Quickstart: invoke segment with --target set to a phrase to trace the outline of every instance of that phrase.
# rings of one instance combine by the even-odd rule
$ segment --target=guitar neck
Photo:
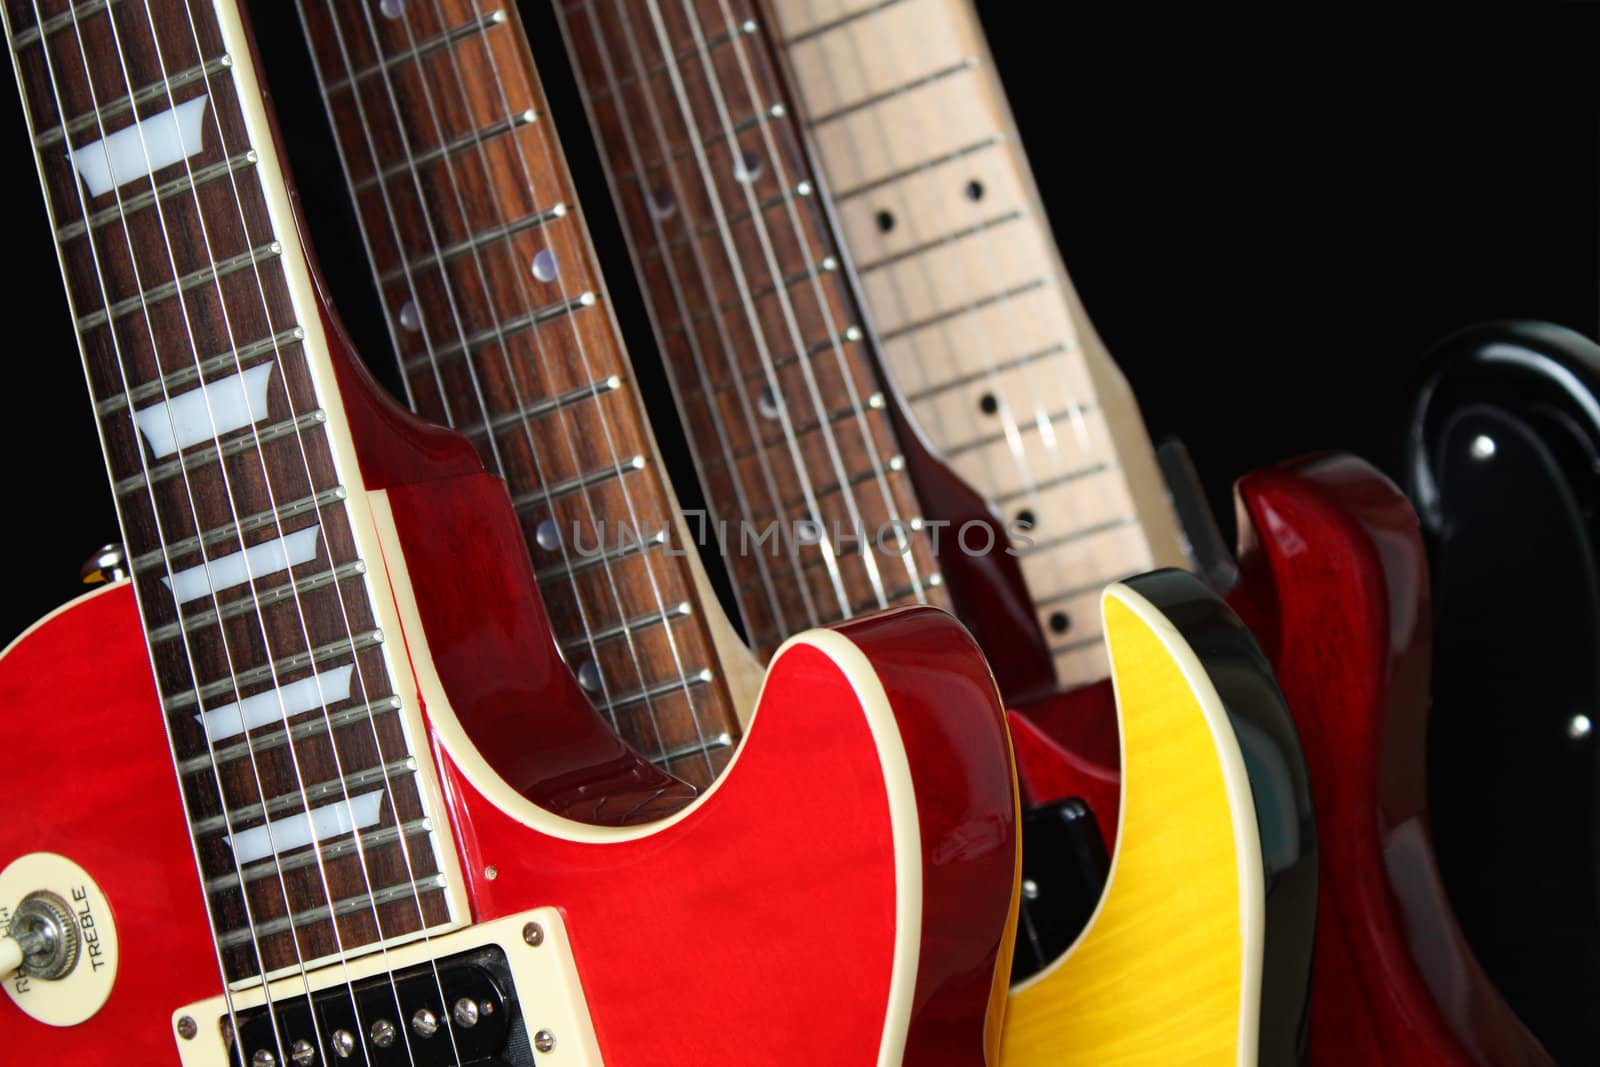
[[[676,505],[659,462],[527,44],[513,5],[491,8],[466,0],[392,6],[299,0],[299,8],[410,402],[419,413],[468,436],[488,466],[508,482],[558,642],[594,703],[638,750],[681,777],[707,785],[730,756],[740,727],[719,670],[692,571],[675,522]]]
[[[1128,574],[1185,561],[1174,518],[1130,390],[1094,333],[1066,275],[970,0],[768,0],[796,93],[883,348],[885,364],[935,448],[1007,518],[1029,524],[1036,545],[1021,561],[1042,629],[1051,639],[1059,680],[1068,685],[1098,679],[1106,670],[1096,603],[1101,586]]]
[[[239,12],[228,2],[50,3],[4,0],[4,15],[105,453],[223,973],[232,982],[354,954],[451,924],[465,912],[462,892],[415,708],[401,698],[381,607],[391,599],[375,570],[357,468],[316,301]]]
[[[752,645],[764,657],[794,632],[888,606],[945,599],[860,315],[847,284],[795,121],[769,50],[746,0],[721,5],[680,0],[561,0],[557,9],[708,502],[725,535],[736,596]]]

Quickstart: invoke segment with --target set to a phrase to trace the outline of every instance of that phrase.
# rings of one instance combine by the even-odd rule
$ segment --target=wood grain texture
[[[1008,1005],[1002,1054],[1007,1063],[1072,1064],[1254,1063],[1265,918],[1260,846],[1243,761],[1226,714],[1211,691],[1208,704],[1197,686],[1199,665],[1174,628],[1145,600],[1115,585],[1106,593],[1104,624],[1116,681],[1122,746],[1122,801],[1110,874],[1102,901],[1079,942],[1053,966],[1014,989]]]
[[[971,0],[765,0],[835,210],[843,244],[860,277],[866,310],[883,341],[884,365],[935,449],[1006,518],[1026,520],[1038,545],[1021,560],[1038,623],[1050,640],[1060,681],[1068,687],[1106,677],[1107,663],[1098,634],[1097,590],[1108,581],[1156,566],[1180,565],[1186,560],[1148,438],[1126,383],[1099,341],[1067,277]]]
[[[308,287],[307,265],[289,256],[295,223],[269,206],[282,201],[271,136],[261,112],[247,42],[237,35],[233,6],[175,0],[88,6],[8,0],[4,10],[144,621],[225,969],[234,979],[359,948],[448,920],[444,892],[411,888],[442,876],[441,857],[430,845],[424,790],[418,782],[348,502],[354,473],[339,460],[342,419],[333,393],[303,341],[321,330],[294,294]],[[231,835],[375,788],[385,794],[369,848],[346,839],[325,858],[237,863]],[[203,96],[200,144],[188,157],[95,194],[62,148],[80,149]],[[200,402],[197,416],[210,430],[166,452],[133,419],[211,383],[251,370],[267,374],[266,416],[240,428],[215,426],[217,402]],[[289,722],[239,736],[215,736],[196,716],[342,666],[351,668],[350,693]],[[163,580],[296,533],[315,539],[308,562],[178,603]],[[141,157],[151,141],[134,133]]]
[[[730,523],[734,540],[728,553],[739,605],[757,653],[764,656],[797,630],[895,604],[945,602],[916,500],[859,314],[849,291],[781,79],[748,3],[711,0],[582,0],[557,7],[696,462],[715,518]],[[772,539],[760,545],[738,541],[740,522],[776,528]],[[888,526],[890,552],[872,544]]]
[[[724,765],[741,730],[704,617],[705,611],[684,547],[675,500],[661,469],[583,220],[516,10],[454,0],[404,5],[392,14],[374,6],[303,0],[299,6],[410,402],[418,412],[469,436],[489,468],[507,479],[561,649],[597,704],[629,742],[675,774],[704,786]]]

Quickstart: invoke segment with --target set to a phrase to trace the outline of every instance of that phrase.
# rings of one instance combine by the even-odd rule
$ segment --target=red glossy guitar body
[[[753,733],[724,782],[672,830],[611,846],[563,841],[531,830],[474,789],[447,753],[439,753],[478,922],[549,903],[563,909],[602,1051],[610,1063],[784,1063],[817,1039],[814,1020],[826,1017],[830,1062],[875,1063],[893,968],[895,871],[888,824],[869,813],[883,810],[885,781],[849,682],[826,655],[798,646],[774,664]],[[57,1030],[26,1018],[7,1000],[1,1003],[8,1063],[94,1062],[118,1048],[141,1050],[140,1063],[177,1062],[168,1020],[175,1009],[218,993],[217,970],[130,587],[121,584],[76,602],[29,633],[0,662],[0,697],[20,752],[57,754],[7,768],[15,795],[28,798],[30,817],[9,820],[1,847],[7,856],[47,850],[65,852],[89,871],[110,899],[121,942],[120,971],[107,1006],[83,1026]],[[942,778],[935,803],[923,810],[925,925],[905,1062],[983,1064],[982,1033],[997,966],[1017,844],[1012,812],[988,803],[1000,782]],[[951,684],[966,698],[993,692],[985,675],[948,671],[952,660],[972,662],[963,633],[941,614],[913,610],[879,620],[851,636],[874,660],[898,709],[930,728],[908,754],[915,765],[950,770],[977,746],[1005,746],[999,717],[949,716]]]
[[[910,608],[792,641],[772,662],[757,711],[735,760],[714,787],[682,809],[685,788],[627,749],[596,715],[557,653],[504,483],[479,472],[470,451],[378,398],[335,327],[333,353],[367,489],[388,572],[439,775],[475,923],[547,905],[561,909],[600,1052],[607,1064],[788,1064],[815,1054],[835,1063],[986,1064],[998,1046],[1020,847],[1010,743],[992,674],[964,628],[937,609]],[[121,584],[78,601],[35,627],[0,657],[0,705],[6,712],[5,781],[28,812],[0,826],[0,865],[34,851],[62,852],[85,868],[107,896],[121,940],[117,979],[105,1007],[82,1025],[56,1029],[27,1017],[8,999],[0,1000],[0,1042],[6,1063],[177,1062],[173,1011],[221,993],[219,973],[132,588]]]
[[[1381,1064],[1500,1065],[1549,1063],[1548,1056],[1486,980],[1457,930],[1433,861],[1425,810],[1424,762],[1430,651],[1427,569],[1417,518],[1400,491],[1371,466],[1351,456],[1308,457],[1251,474],[1237,484],[1241,578],[1228,599],[1268,653],[1301,735],[1313,787],[1321,860],[1319,923],[1313,979],[1309,1062],[1316,1065]],[[1108,684],[1058,696],[1012,715],[1021,789],[1035,803],[1075,794],[1088,800],[1109,843],[1115,839],[1115,724],[1106,717]]]

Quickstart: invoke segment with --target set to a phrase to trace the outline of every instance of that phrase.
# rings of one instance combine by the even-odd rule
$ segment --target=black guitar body
[[[1560,1064],[1600,1063],[1600,800],[1596,740],[1600,717],[1600,346],[1562,327],[1516,322],[1478,327],[1453,336],[1440,347],[1408,428],[1406,467],[1409,491],[1431,539],[1435,606],[1434,704],[1430,718],[1428,788],[1436,852],[1448,895],[1474,953],[1512,1006]]]

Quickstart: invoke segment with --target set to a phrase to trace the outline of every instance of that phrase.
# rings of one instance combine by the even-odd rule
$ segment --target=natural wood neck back
[[[465,911],[463,891],[420,735],[420,712],[402,701],[383,606],[391,599],[363,520],[361,483],[316,301],[238,9],[229,2],[78,3],[4,0],[5,21],[96,413],[223,973],[230,982],[356,954],[451,923]]]
[[[721,536],[752,645],[763,656],[796,631],[902,603],[945,600],[854,298],[850,293],[770,46],[747,0],[560,0],[557,8],[692,450]],[[882,530],[884,544],[905,546],[899,555],[872,544]]]
[[[1035,546],[1021,561],[1041,626],[1051,640],[1060,681],[1068,685],[1095,680],[1107,672],[1097,601],[1102,585],[1136,571],[1185,562],[1176,524],[1130,391],[1092,330],[1064,271],[976,17],[969,0],[767,0],[864,298],[883,345],[886,367],[937,451],[1008,520],[1031,521]]]
[[[513,5],[455,0],[389,5],[298,0],[410,403],[419,413],[465,433],[511,489],[557,638],[581,684],[628,742],[672,772],[704,786],[727,761],[740,728],[711,643],[702,602],[677,529],[673,496],[663,474],[532,60]]]

